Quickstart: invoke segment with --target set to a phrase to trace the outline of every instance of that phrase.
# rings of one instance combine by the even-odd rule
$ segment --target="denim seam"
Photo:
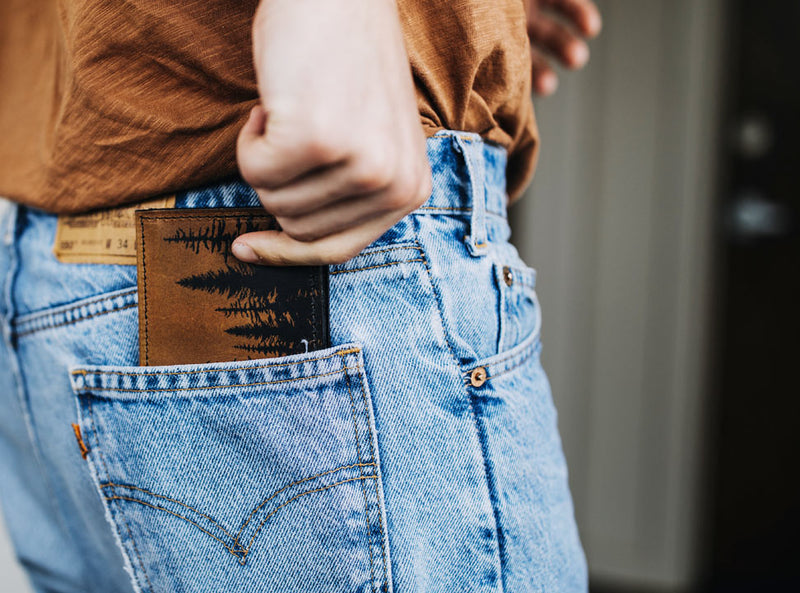
[[[143,574],[148,584],[150,593],[156,593],[145,568],[143,560],[137,546],[129,523],[121,505],[116,505],[126,527],[127,532]],[[106,474],[110,479],[111,475],[102,452],[99,447],[100,441],[94,416],[93,407],[89,398],[87,398],[86,402],[88,409],[95,443],[95,447]],[[137,575],[136,579],[138,588],[142,589],[142,585]],[[115,491],[112,487],[112,493]]]
[[[26,337],[42,331],[64,327],[95,318],[104,315],[121,311],[137,307],[137,303],[130,303],[130,304],[116,308],[98,312],[71,320],[64,321],[57,323],[46,325],[21,332],[16,333],[17,338]]]
[[[369,517],[367,496],[365,483],[362,480],[362,492],[364,500],[364,507],[365,523],[367,531],[367,544],[370,560],[371,586],[373,593],[375,592],[375,583],[374,560],[372,549],[372,544],[371,527]],[[344,369],[346,369],[346,362],[343,355],[341,361],[350,401],[356,447],[357,456],[359,464],[363,464],[360,443],[360,437],[358,432],[354,400],[348,374]],[[359,467],[361,478],[364,478],[363,468]],[[370,460],[374,463],[374,459]]]
[[[469,213],[473,210],[471,208],[459,207],[428,206],[422,206],[416,209],[419,210],[425,210],[448,211],[464,213]],[[501,218],[505,220],[506,218],[503,214],[492,210],[486,210],[486,214],[492,215]]]
[[[101,489],[111,488],[112,492],[116,492],[115,488],[120,488],[128,490],[135,490],[151,496],[172,502],[184,507],[196,513],[209,521],[221,530],[222,532],[233,540],[234,536],[227,531],[222,525],[211,517],[194,508],[189,505],[167,496],[157,494],[149,490],[130,485],[118,484],[111,482],[100,485]],[[116,497],[120,496],[115,494]]]
[[[190,519],[180,514],[160,506],[152,504],[137,498],[115,495],[109,497],[104,496],[104,500],[124,500],[141,504],[157,510],[161,510],[193,525],[220,543],[244,565],[246,557],[251,550],[255,539],[265,523],[281,509],[303,496],[310,494],[324,491],[343,484],[358,480],[374,479],[378,476],[367,475],[362,477],[356,477],[342,480],[326,486],[302,492],[289,499],[269,513],[261,523],[249,542],[247,548],[240,548],[244,551],[242,557],[237,554],[237,550],[231,547],[225,542]],[[129,533],[130,535],[130,527],[128,526]]]
[[[115,494],[111,496],[103,496],[106,501],[121,500],[135,502],[154,509],[157,510],[163,511],[180,519],[196,527],[205,534],[222,544],[228,551],[239,559],[240,558],[233,549],[225,542],[194,521],[180,514],[160,506],[129,496],[124,496]]]
[[[386,545],[380,505],[381,500],[378,489],[378,479],[374,483],[376,502],[378,506],[378,519],[381,538],[381,550],[384,574],[384,582],[388,581],[388,574],[386,552]],[[368,423],[369,437],[369,442],[372,461],[375,466],[377,471],[380,472],[373,444],[374,434],[371,425]],[[363,376],[360,372],[358,375],[360,384],[360,388],[365,410],[368,414],[367,405],[366,393]]]
[[[143,314],[144,322],[144,326],[143,330],[144,336],[144,363],[147,364],[149,357],[148,319],[147,304],[147,280],[146,273],[147,269],[144,236],[144,217],[139,217],[140,235],[141,261],[142,281],[141,283],[143,308],[140,309],[140,315]]]
[[[421,246],[414,244],[409,244],[405,245],[399,245],[392,247],[375,249],[373,250],[366,249],[360,253],[357,257],[366,256],[370,256],[374,254],[385,253],[395,251],[409,250],[413,250],[422,251]]]
[[[12,323],[16,326],[28,324],[39,319],[50,317],[56,315],[63,315],[82,308],[106,301],[111,301],[115,299],[131,296],[137,293],[138,289],[134,288],[122,292],[118,292],[114,294],[106,294],[91,300],[67,305],[67,308],[60,308],[63,306],[53,307],[45,311],[38,311],[21,316]]]
[[[278,363],[255,366],[218,369],[202,369],[182,371],[171,371],[166,373],[171,376],[207,373],[233,372],[253,370],[261,370],[286,367],[307,363],[311,363],[329,359],[340,355],[356,353],[361,350],[357,348],[351,348],[346,350],[336,352],[322,357],[312,358],[284,363]],[[89,375],[106,375],[136,377],[153,376],[163,376],[165,372],[152,372],[144,373],[109,371],[93,371],[81,369],[72,371],[71,376],[80,375],[84,376]]]
[[[376,465],[373,463],[360,463],[342,466],[308,477],[298,480],[286,485],[273,493],[254,509],[239,529],[235,537],[231,536],[235,543],[240,544],[239,540],[245,528],[250,522],[255,514],[268,502],[287,489],[304,482],[310,481],[329,474],[359,466],[366,467]],[[182,505],[186,507],[192,509],[187,505]]]
[[[21,206],[14,206],[15,211],[7,219],[9,227],[0,230],[9,234],[13,244],[9,246],[9,263],[4,286],[0,281],[0,286],[5,289],[0,296],[4,301],[8,324],[0,330],[3,334],[2,338],[8,350],[16,402],[20,410],[29,444],[31,448],[37,472],[40,476],[59,529],[66,539],[76,546],[75,534],[68,528],[63,509],[57,504],[56,487],[50,474],[46,469],[43,453],[38,434],[34,425],[27,384],[19,358],[18,345],[10,322],[16,313],[15,290],[21,267],[20,263],[18,239],[22,229],[20,217]]]
[[[405,263],[424,262],[424,259],[413,259],[409,260],[390,262],[378,265],[334,271],[330,272],[330,275],[336,275],[360,271],[381,268],[391,266],[399,265]]]
[[[344,371],[341,369],[331,372],[313,375],[309,375],[272,381],[247,383],[226,385],[212,385],[196,387],[157,388],[137,389],[130,388],[102,387],[88,386],[77,390],[81,393],[92,392],[103,392],[107,391],[116,392],[154,393],[171,392],[200,391],[205,390],[252,387],[285,383],[306,380],[339,374]],[[346,370],[364,368],[359,365],[355,367],[345,367]]]
[[[359,480],[376,479],[378,476],[369,475],[346,479],[323,487],[303,492],[289,499],[277,507],[265,517],[258,527],[248,543],[248,547],[245,556],[248,554],[256,537],[267,521],[279,510],[303,496],[314,493],[321,492],[342,484]]]
[[[478,413],[474,390],[467,389],[468,395],[481,451],[487,487],[495,522],[495,529],[497,536],[498,555],[500,564],[500,576],[502,587],[502,591],[506,591],[507,554],[505,548],[505,534],[502,527],[501,516],[502,514],[499,507],[499,499],[494,476],[489,463],[489,455],[486,428],[482,416]]]
[[[444,309],[441,296],[433,280],[433,276],[429,260],[423,248],[422,252],[423,259],[430,287],[432,291],[443,333],[444,339],[452,359],[457,368],[460,366],[453,346],[449,334],[445,321]],[[416,228],[414,232],[417,237],[417,241],[420,243]]]
[[[470,373],[481,366],[493,368],[509,360],[515,361],[505,368],[500,372],[486,377],[487,381],[507,373],[515,369],[523,364],[530,358],[535,355],[537,347],[537,342],[536,335],[526,339],[532,339],[531,343],[521,351],[512,353],[500,359],[492,361],[486,364],[479,364],[471,367],[463,371],[462,377],[465,385],[470,385]]]

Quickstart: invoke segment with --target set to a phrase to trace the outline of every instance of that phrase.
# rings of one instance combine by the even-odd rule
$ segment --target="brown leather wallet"
[[[283,356],[329,347],[330,343],[328,321],[328,268],[324,266],[294,267],[270,267],[242,263],[233,256],[230,249],[233,240],[242,233],[279,228],[275,219],[260,209],[162,209],[136,211],[139,312],[140,364],[147,366],[232,361]]]

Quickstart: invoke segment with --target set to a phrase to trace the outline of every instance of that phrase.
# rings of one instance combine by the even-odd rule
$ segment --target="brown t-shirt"
[[[206,184],[236,173],[235,144],[238,131],[258,98],[251,56],[251,24],[258,0],[1,0],[0,5],[0,196],[58,213],[112,206]],[[397,0],[417,91],[421,122],[428,136],[443,128],[475,132],[509,149],[509,194],[518,196],[533,171],[538,141],[530,96],[529,51],[522,0]]]

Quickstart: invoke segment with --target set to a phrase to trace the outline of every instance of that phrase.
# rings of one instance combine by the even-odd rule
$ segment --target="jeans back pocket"
[[[233,592],[390,591],[390,575],[375,425],[360,346],[349,344],[322,351],[278,359],[164,367],[101,367],[73,369],[72,386],[78,397],[81,436],[92,472],[138,591]]]

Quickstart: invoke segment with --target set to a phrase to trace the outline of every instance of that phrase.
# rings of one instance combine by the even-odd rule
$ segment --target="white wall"
[[[14,556],[3,521],[2,513],[0,513],[0,593],[29,593],[31,589],[28,582]]]
[[[553,384],[579,523],[594,579],[679,589],[690,583],[696,570],[699,516],[698,480],[701,470],[706,305],[718,92],[721,0],[603,0],[605,30],[592,47],[592,59],[586,72],[565,74],[556,97],[536,101],[543,145],[537,176],[527,196],[511,211],[516,241],[526,259],[539,270],[539,292],[544,312],[543,361]]]

